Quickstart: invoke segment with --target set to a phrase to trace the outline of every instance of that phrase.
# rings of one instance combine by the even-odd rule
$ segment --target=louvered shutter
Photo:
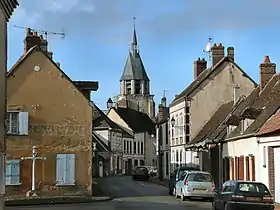
[[[57,185],[65,185],[66,183],[66,154],[57,154],[56,161],[56,177]]]
[[[6,185],[10,185],[11,183],[11,161],[6,161]]]
[[[67,185],[74,185],[75,183],[75,154],[67,154],[66,163],[66,181]]]
[[[19,112],[19,125],[18,123],[19,129],[18,127],[19,131],[19,135],[28,135],[28,130],[29,126],[28,119],[28,112]]]
[[[14,161],[11,161],[10,165],[11,169],[11,183],[9,184],[19,184],[20,182],[20,161],[16,160],[12,160]]]

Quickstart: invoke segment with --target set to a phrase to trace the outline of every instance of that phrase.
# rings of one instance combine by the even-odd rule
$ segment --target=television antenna
[[[211,54],[212,42],[212,38],[210,37],[209,36],[208,41],[204,49],[203,48],[203,52],[207,53],[208,55],[209,63],[211,59]]]
[[[50,31],[39,29],[31,28],[20,26],[15,25],[12,27],[23,29],[29,29],[33,32],[38,32],[45,35],[46,40],[48,39],[48,35],[62,36],[61,37],[63,40],[65,37],[65,33],[63,29],[62,32],[58,32]]]

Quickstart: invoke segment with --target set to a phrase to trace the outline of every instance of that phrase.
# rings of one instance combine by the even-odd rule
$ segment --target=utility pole
[[[0,210],[5,210],[5,189],[6,179],[5,168],[6,156],[5,158],[6,150],[6,128],[5,124],[6,108],[6,98],[7,64],[7,24],[14,10],[19,5],[17,0],[9,0],[11,1],[0,0]]]

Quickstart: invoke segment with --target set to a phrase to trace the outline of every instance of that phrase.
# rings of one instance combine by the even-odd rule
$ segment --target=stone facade
[[[31,174],[32,160],[21,160],[22,157],[29,157],[32,155],[31,151],[32,145],[37,147],[38,156],[46,157],[46,160],[37,160],[35,173],[36,177],[36,187],[40,194],[59,194],[71,191],[76,193],[91,194],[92,186],[92,108],[89,101],[74,84],[44,52],[38,46],[28,51],[7,76],[7,104],[8,116],[10,116],[10,112],[17,113],[25,113],[25,120],[18,118],[17,121],[19,129],[11,133],[11,118],[7,125],[7,161],[15,160],[19,160],[19,179],[18,183],[7,184],[7,194],[15,193],[16,194],[26,193],[31,187],[32,178]],[[58,187],[58,169],[59,171],[58,158],[58,154],[70,154],[74,157],[72,179],[71,184],[63,184]]]

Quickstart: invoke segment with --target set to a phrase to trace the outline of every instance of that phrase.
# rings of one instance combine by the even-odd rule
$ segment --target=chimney
[[[215,43],[212,47],[211,51],[212,53],[212,67],[214,67],[220,60],[224,58],[224,47],[221,43],[218,45]]]
[[[203,58],[202,57],[202,61],[199,57],[198,60],[197,59],[194,63],[194,79],[196,79],[207,67],[207,61]]]
[[[158,112],[157,121],[160,122],[164,119],[165,115],[165,107],[161,104],[159,104],[158,108]]]
[[[53,52],[46,52],[46,53],[52,60],[53,54]]]
[[[260,64],[260,92],[265,87],[268,82],[276,72],[276,65],[275,63],[271,63],[270,60],[269,56],[265,56],[264,61],[264,62]]]
[[[56,64],[60,69],[60,62],[56,62]]]
[[[24,53],[27,53],[29,50],[30,49],[36,45],[38,45],[44,52],[48,52],[48,44],[47,40],[44,39],[43,35],[38,35],[38,31],[37,33],[36,31],[32,33],[31,29],[29,28],[27,28],[26,31],[26,37],[24,41]]]
[[[241,87],[237,84],[235,84],[233,93],[234,105],[236,103],[240,96],[239,93],[240,95],[240,90],[239,92],[240,88]]]
[[[227,50],[227,56],[230,57],[234,62],[234,47],[228,47]]]

